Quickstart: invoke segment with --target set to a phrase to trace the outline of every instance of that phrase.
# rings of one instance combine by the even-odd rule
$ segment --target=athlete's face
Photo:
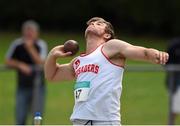
[[[93,21],[95,22],[90,22],[90,23],[86,29],[85,33],[85,37],[86,37],[90,34],[97,35],[95,36],[103,37],[104,33],[105,35],[106,24],[102,21]]]

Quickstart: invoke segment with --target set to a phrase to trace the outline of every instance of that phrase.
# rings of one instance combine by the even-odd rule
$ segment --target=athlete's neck
[[[93,51],[99,46],[104,43],[105,43],[105,40],[102,38],[94,36],[88,36],[86,39],[86,52],[87,54],[92,52]]]

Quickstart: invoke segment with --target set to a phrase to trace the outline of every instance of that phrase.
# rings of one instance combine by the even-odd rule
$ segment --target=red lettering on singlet
[[[77,76],[82,73],[91,72],[97,74],[98,74],[99,70],[99,66],[94,64],[87,64],[89,65],[85,65],[78,68],[75,72],[76,76]]]
[[[91,64],[89,64],[87,68],[87,71],[90,72],[91,72],[90,69],[91,71],[90,67],[91,69]]]
[[[99,66],[95,66],[95,71],[93,71],[97,74],[99,70]]]

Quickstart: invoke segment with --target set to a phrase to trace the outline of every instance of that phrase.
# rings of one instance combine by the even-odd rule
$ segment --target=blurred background
[[[130,0],[115,0],[111,1],[103,0],[80,0],[76,1],[72,0],[20,0],[13,1],[5,0],[0,0],[0,62],[1,66],[0,73],[0,125],[11,124],[15,124],[15,110],[16,78],[17,76],[15,71],[11,69],[6,69],[2,66],[5,60],[5,55],[12,41],[21,36],[21,26],[24,21],[31,19],[35,20],[40,26],[40,37],[47,42],[48,48],[50,50],[55,46],[63,43],[69,39],[73,39],[79,42],[80,46],[80,53],[85,49],[85,44],[84,33],[86,26],[86,21],[95,16],[102,17],[113,24],[117,38],[136,45],[154,48],[164,51],[167,49],[170,39],[179,36],[180,32],[180,17],[178,12],[180,12],[180,0],[138,0],[134,1]],[[168,92],[165,85],[166,73],[162,71],[151,71],[141,72],[137,71],[133,72],[129,71],[125,71],[123,82],[123,91],[121,101],[121,106],[122,124],[163,124],[168,124],[169,103]],[[43,124],[47,125],[54,124],[72,124],[69,120],[73,107],[74,102],[73,93],[73,81],[66,82],[52,83],[47,81],[47,91],[45,103],[45,109],[43,119]],[[144,62],[127,61],[127,66],[137,64],[144,65]],[[71,58],[67,58],[60,61],[60,63],[70,62]],[[28,116],[27,124],[31,124],[32,115]],[[180,118],[178,117],[175,124],[180,124]]]

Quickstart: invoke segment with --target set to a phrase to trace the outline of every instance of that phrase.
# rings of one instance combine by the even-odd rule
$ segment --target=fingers
[[[167,53],[166,52],[164,57],[165,57],[164,63],[165,61],[165,65],[168,61],[169,59],[169,54]]]
[[[163,60],[162,56],[162,53],[163,52],[159,51],[159,59],[158,64],[162,64],[162,58]]]
[[[64,57],[69,56],[73,53],[71,52],[64,52],[64,45],[60,45],[55,47],[50,51],[49,55],[50,53],[50,57],[51,56],[55,58]]]
[[[66,52],[60,51],[56,51],[51,55],[55,56],[55,58],[64,57],[69,56],[73,53],[71,52]]]
[[[167,52],[166,56],[166,60],[168,63],[169,58],[169,54]]]
[[[162,64],[165,65],[167,61],[166,60],[166,53],[164,52],[162,52]]]
[[[63,50],[64,46],[65,45],[59,45],[55,47],[54,46],[53,50]]]
[[[64,52],[66,53],[62,53],[62,55],[63,57],[68,56],[69,56],[73,53],[71,52]]]
[[[169,58],[169,57],[168,53],[159,51],[159,62],[156,63],[160,64],[165,65],[167,62]]]

